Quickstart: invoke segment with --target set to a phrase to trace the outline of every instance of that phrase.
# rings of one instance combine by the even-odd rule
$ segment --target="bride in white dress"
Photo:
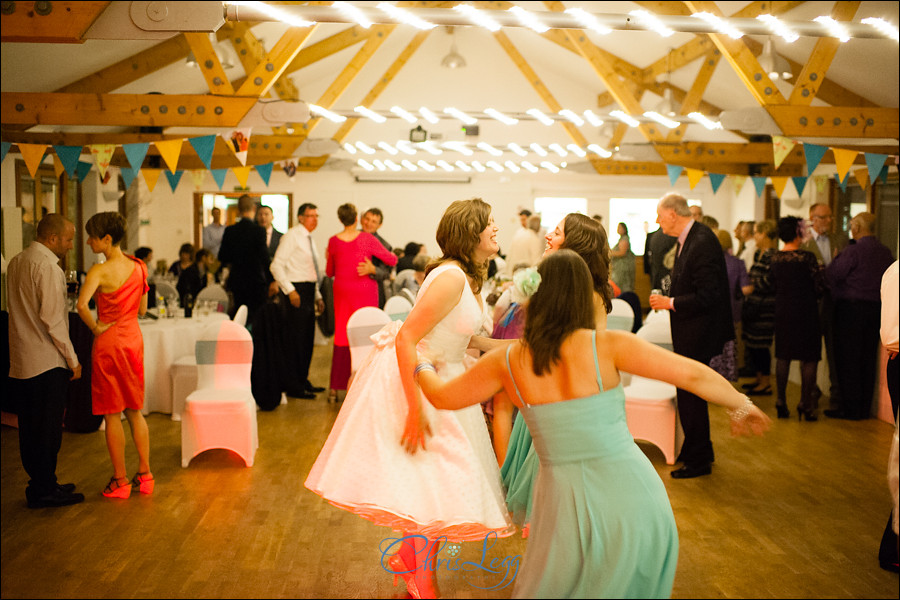
[[[479,404],[460,411],[435,410],[421,394],[414,377],[418,351],[432,357],[439,376],[447,381],[464,371],[470,337],[482,329],[488,316],[480,294],[489,258],[499,250],[490,206],[479,199],[452,202],[441,219],[436,238],[444,256],[430,266],[414,307],[404,323],[395,320],[373,337],[376,347],[355,377],[332,430],[304,485],[336,506],[403,533],[404,541],[384,567],[390,572],[404,577],[412,597],[437,597],[434,560],[440,546],[433,541],[477,541],[492,533],[504,538],[515,531],[506,508],[499,471]]]

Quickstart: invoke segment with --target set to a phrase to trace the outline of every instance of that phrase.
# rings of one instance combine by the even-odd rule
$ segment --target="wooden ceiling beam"
[[[685,116],[698,110],[702,102],[702,97],[708,85],[714,71],[722,55],[719,51],[714,50],[709,52],[705,58],[688,94],[680,102],[680,115]],[[687,124],[681,124],[680,126],[670,131],[667,137],[667,141],[671,142],[676,141],[681,141],[686,133]]]
[[[139,127],[146,126],[162,127],[169,126],[194,127],[235,127],[259,99],[251,97],[226,97],[206,95],[79,94],[3,92],[0,96],[0,122],[4,125],[82,125]]]
[[[900,111],[896,108],[848,107],[820,107],[781,105],[765,107],[785,136],[798,138],[819,137],[882,138],[891,139],[900,139]]]
[[[309,27],[298,28],[293,26],[285,32],[266,57],[246,79],[235,94],[240,96],[251,95],[261,98],[266,95],[273,84],[285,71],[290,63],[299,52],[303,44],[317,28],[315,24]]]
[[[223,67],[207,34],[195,32],[184,32],[184,36],[207,83],[211,94],[234,96],[234,90],[226,75]]]
[[[36,43],[82,43],[84,34],[110,3],[109,1],[57,1],[51,2],[4,2],[4,12],[0,24],[0,42]]]

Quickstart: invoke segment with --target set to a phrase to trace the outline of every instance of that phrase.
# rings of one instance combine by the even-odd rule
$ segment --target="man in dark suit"
[[[273,259],[282,235],[282,233],[273,228],[273,222],[274,216],[271,207],[265,205],[261,205],[257,208],[256,215],[256,221],[266,232],[266,243],[270,261]]]
[[[385,282],[390,280],[391,270],[386,264],[375,256],[359,264],[357,273],[362,276],[367,275],[377,282],[379,294],[379,308],[383,308],[386,301]],[[391,245],[377,233],[383,222],[383,212],[378,208],[370,208],[361,216],[360,225],[362,230],[372,235],[389,251],[393,250]]]
[[[266,231],[255,222],[256,203],[250,196],[245,194],[238,199],[239,222],[225,228],[218,258],[221,264],[229,269],[229,274],[224,286],[233,296],[234,301],[229,313],[232,318],[240,305],[248,306],[248,324],[252,324],[252,320],[258,310],[266,301],[268,290],[273,281],[269,268],[270,260],[266,247]]]
[[[677,353],[709,365],[713,358],[723,354],[728,344],[733,344],[735,336],[732,320],[727,274],[724,256],[716,236],[708,227],[694,220],[684,197],[676,193],[669,193],[662,198],[657,206],[658,221],[664,234],[678,238],[675,261],[671,274],[670,296],[650,295],[651,308],[670,310],[673,349]],[[678,460],[684,463],[682,467],[671,472],[672,477],[678,479],[690,478],[709,474],[714,457],[710,436],[708,407],[704,399],[679,388],[677,392],[678,409],[684,433],[684,442]]]

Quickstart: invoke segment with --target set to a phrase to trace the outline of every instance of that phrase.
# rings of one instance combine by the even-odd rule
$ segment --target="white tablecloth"
[[[173,409],[170,373],[170,369],[174,361],[195,351],[195,343],[206,325],[228,318],[225,313],[213,313],[207,316],[189,318],[173,318],[154,320],[141,320],[140,325],[144,341],[145,395],[143,413],[159,412],[171,414]]]

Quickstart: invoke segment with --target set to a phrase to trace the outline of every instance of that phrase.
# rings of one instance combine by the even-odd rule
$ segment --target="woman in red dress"
[[[88,244],[94,252],[105,256],[105,262],[95,265],[89,270],[79,296],[77,307],[79,315],[95,336],[92,353],[92,409],[94,414],[104,414],[107,445],[115,473],[102,493],[105,497],[128,498],[134,484],[143,494],[153,493],[154,481],[149,466],[149,430],[141,411],[144,399],[143,337],[136,318],[147,311],[147,269],[143,262],[122,252],[120,244],[125,234],[126,221],[116,212],[104,212],[92,216],[85,225]],[[125,436],[120,416],[124,410],[139,456],[138,472],[131,481],[127,478],[125,462]],[[90,311],[89,302],[93,296],[96,300],[97,318]]]
[[[349,317],[359,308],[367,306],[378,306],[378,282],[370,277],[368,268],[374,255],[390,267],[396,265],[397,257],[370,234],[357,229],[357,208],[352,204],[343,204],[338,209],[338,216],[345,229],[329,239],[327,250],[326,276],[334,278],[335,335],[328,401],[336,400],[338,390],[346,390],[351,370],[351,358],[346,328]]]

